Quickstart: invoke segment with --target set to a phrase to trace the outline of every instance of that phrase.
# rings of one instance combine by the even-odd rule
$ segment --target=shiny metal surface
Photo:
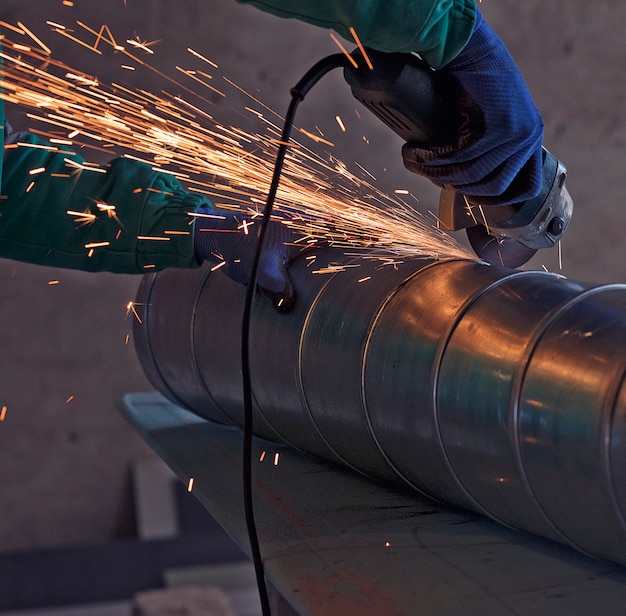
[[[471,261],[417,259],[390,267],[366,257],[352,261],[331,250],[318,256],[317,264],[332,260],[350,266],[336,274],[316,274],[300,259],[289,269],[300,297],[293,313],[280,316],[262,296],[255,301],[251,327],[251,368],[255,405],[255,433],[384,479],[404,482],[422,493],[484,514],[504,524],[560,541],[590,554],[626,564],[626,285],[593,286],[543,272],[506,270]],[[245,289],[220,274],[203,269],[192,271],[171,270],[145,277],[136,300],[144,322],[135,326],[135,342],[141,363],[156,388],[172,400],[209,419],[241,426],[240,326]]]

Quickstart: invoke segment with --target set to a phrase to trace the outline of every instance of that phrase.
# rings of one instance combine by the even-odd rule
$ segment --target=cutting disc
[[[466,229],[467,236],[474,252],[482,259],[493,265],[505,267],[516,268],[524,264],[534,256],[537,251],[522,244],[514,238],[502,237],[498,238],[489,234],[484,225],[476,225]]]

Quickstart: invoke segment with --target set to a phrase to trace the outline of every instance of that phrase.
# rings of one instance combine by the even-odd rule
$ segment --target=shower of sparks
[[[179,87],[175,95],[162,90],[159,95],[144,91],[135,91],[118,84],[107,85],[54,59],[40,46],[25,50],[10,39],[5,35],[0,53],[4,66],[0,79],[0,98],[30,110],[28,117],[44,128],[32,131],[50,141],[49,150],[66,153],[67,178],[81,172],[107,173],[106,166],[72,160],[72,153],[62,148],[72,145],[84,152],[90,148],[139,160],[179,179],[186,190],[211,199],[217,208],[257,215],[265,202],[282,127],[268,119],[266,112],[281,117],[223,75],[223,81],[251,98],[263,111],[246,108],[261,125],[258,133],[248,133],[236,127],[225,127],[202,109],[203,97],[154,69],[150,69]],[[375,250],[387,255],[473,258],[471,254],[448,235],[432,226],[399,195],[388,196],[349,170],[345,163],[328,154],[319,154],[292,139],[285,162],[273,217],[287,223],[302,238],[304,247],[321,243],[345,249]],[[97,47],[107,45],[144,67],[151,68],[118,43],[106,25],[97,31],[81,23],[82,29],[97,38],[95,43],[75,38],[82,47],[100,53]],[[96,215],[87,209],[83,212],[68,211],[78,225],[91,224]],[[98,203],[97,209],[117,218],[115,207]],[[217,65],[189,48],[189,53],[206,64],[209,70]],[[10,31],[32,40],[34,35],[23,28],[12,27]],[[53,31],[66,37],[68,28],[50,21]],[[88,251],[109,245],[104,241],[85,245]],[[142,240],[165,241],[171,237],[141,237]],[[315,137],[312,133],[301,131],[305,137]],[[24,142],[17,147],[34,147]]]
[[[136,303],[133,301],[129,301],[126,307],[126,316],[127,316],[132,312],[135,317],[140,324],[142,324],[142,321],[135,307]]]

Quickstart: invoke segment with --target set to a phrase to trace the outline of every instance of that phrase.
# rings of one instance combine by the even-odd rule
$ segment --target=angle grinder
[[[374,67],[372,71],[368,68],[361,52],[357,49],[352,55],[359,68],[349,65],[344,68],[344,76],[356,98],[405,141],[402,151],[404,164],[410,170],[415,170],[412,154],[416,147],[425,147],[452,142],[462,120],[456,104],[460,93],[460,85],[449,75],[432,69],[415,54],[379,52],[368,48],[366,52]],[[532,199],[508,205],[482,205],[479,197],[461,194],[450,188],[442,188],[439,205],[439,220],[441,228],[447,231],[465,229],[471,246],[480,258],[494,265],[517,267],[525,263],[540,249],[554,246],[562,237],[570,221],[573,210],[573,202],[565,186],[566,167],[543,147],[542,182],[540,193]]]

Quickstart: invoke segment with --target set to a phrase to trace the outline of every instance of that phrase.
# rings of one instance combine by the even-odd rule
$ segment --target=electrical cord
[[[243,492],[246,523],[252,558],[263,616],[270,616],[271,612],[263,565],[254,517],[252,491],[252,448],[253,426],[252,394],[249,350],[251,311],[256,288],[257,275],[265,237],[276,196],[297,107],[314,85],[326,74],[333,69],[348,65],[348,58],[341,52],[326,57],[316,63],[290,91],[291,99],[285,118],[279,147],[277,153],[270,187],[264,208],[250,278],[246,292],[242,321],[241,357],[242,365],[244,417],[243,460]]]

